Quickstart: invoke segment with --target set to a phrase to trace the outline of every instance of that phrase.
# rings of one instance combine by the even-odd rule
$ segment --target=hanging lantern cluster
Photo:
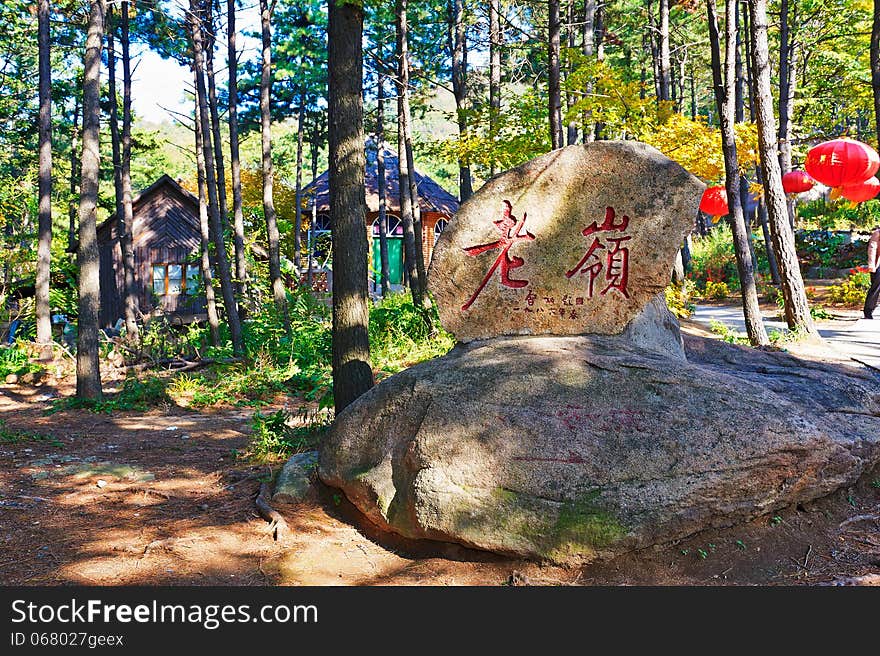
[[[703,212],[711,216],[714,224],[723,216],[727,215],[729,211],[726,188],[723,186],[712,186],[706,188],[700,202],[699,209]]]
[[[880,157],[876,151],[866,144],[849,138],[840,138],[817,145],[809,151],[805,163],[806,172],[815,180],[832,188],[831,195],[832,199],[842,196],[854,203],[872,199],[880,192],[880,183],[873,177],[880,167]]]

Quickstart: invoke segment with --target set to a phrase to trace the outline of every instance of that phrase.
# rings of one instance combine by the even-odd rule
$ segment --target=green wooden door
[[[389,283],[393,285],[401,285],[403,280],[402,273],[402,247],[403,241],[401,237],[387,237],[388,248],[389,270]],[[381,285],[381,275],[380,242],[379,237],[373,237],[373,267],[375,274],[375,281],[377,285]]]

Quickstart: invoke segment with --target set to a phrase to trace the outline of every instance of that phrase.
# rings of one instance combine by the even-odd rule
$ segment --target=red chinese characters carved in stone
[[[566,272],[566,277],[571,278],[578,273],[588,275],[587,298],[593,298],[595,282],[604,269],[604,280],[608,283],[599,293],[604,296],[609,290],[614,289],[621,293],[624,297],[628,298],[628,279],[629,249],[621,245],[632,238],[629,234],[615,237],[605,237],[605,243],[596,235],[584,255],[574,268]],[[615,223],[616,213],[613,207],[607,207],[604,221],[601,225],[595,221],[586,227],[581,233],[588,238],[598,233],[624,233],[628,226],[629,218],[626,214],[619,223]],[[600,249],[605,251],[603,258],[599,253]]]
[[[505,199],[502,218],[493,222],[496,228],[501,234],[501,238],[493,243],[469,247],[462,249],[470,256],[476,256],[489,251],[500,249],[499,254],[474,293],[460,309],[465,312],[474,302],[482,291],[496,270],[500,268],[500,283],[506,287],[515,288],[521,288],[528,285],[528,281],[510,278],[510,274],[513,269],[520,267],[525,263],[523,258],[509,255],[510,248],[519,241],[533,241],[536,237],[524,228],[527,216],[525,212],[520,220],[512,214],[512,204]]]

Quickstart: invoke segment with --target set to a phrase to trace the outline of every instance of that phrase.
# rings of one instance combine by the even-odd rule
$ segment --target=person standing
[[[869,319],[873,319],[873,313],[880,299],[880,272],[878,272],[878,265],[880,265],[880,226],[875,226],[868,241],[867,252],[867,265],[871,275],[871,284],[866,296],[864,308],[864,318]]]

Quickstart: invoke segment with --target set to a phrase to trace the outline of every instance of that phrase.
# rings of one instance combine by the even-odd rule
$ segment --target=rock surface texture
[[[325,483],[339,488],[375,524],[408,537],[450,541],[501,553],[575,564],[677,539],[708,527],[734,524],[791,504],[814,499],[851,483],[880,460],[880,383],[866,371],[800,360],[783,353],[763,352],[700,338],[687,338],[688,362],[647,351],[621,337],[508,337],[458,346],[447,356],[417,365],[381,383],[340,414],[323,445],[318,471]]]
[[[462,342],[504,335],[618,334],[669,282],[671,264],[685,235],[692,229],[704,184],[652,147],[633,141],[603,141],[559,149],[497,176],[464,203],[438,240],[431,262],[429,287],[439,307],[441,323]]]

